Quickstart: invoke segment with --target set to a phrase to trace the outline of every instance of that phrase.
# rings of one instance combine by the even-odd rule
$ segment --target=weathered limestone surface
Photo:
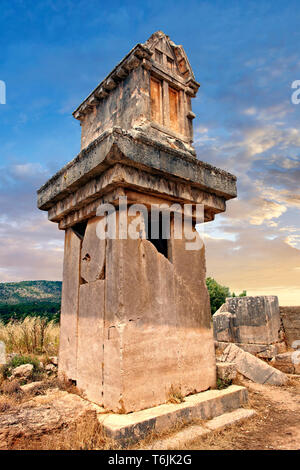
[[[235,379],[237,374],[236,367],[237,366],[233,363],[227,362],[218,362],[216,363],[217,371],[217,378],[223,380],[228,381],[232,380],[231,381]]]
[[[5,364],[6,362],[6,350],[5,343],[2,341],[0,341],[0,365]]]
[[[66,230],[65,237],[62,296],[61,307],[60,335],[59,358],[58,370],[60,374],[64,374],[71,380],[76,380],[77,374],[77,349],[78,327],[78,310],[79,296],[80,274],[81,241],[71,228]]]
[[[181,404],[164,404],[151,408],[127,414],[99,414],[98,418],[107,436],[123,444],[135,442],[147,436],[151,432],[160,433],[169,432],[179,424],[187,424],[192,423],[198,420],[209,420],[225,413],[230,412],[239,408],[247,403],[248,395],[247,388],[235,385],[232,385],[223,390],[209,390],[205,392],[188,396]]]
[[[104,347],[104,406],[108,407],[112,400],[111,386],[114,391],[114,400],[113,409],[117,409],[122,400],[126,411],[153,406],[167,400],[169,391],[172,385],[181,389],[183,395],[207,389],[215,386],[216,377],[213,336],[210,325],[208,293],[205,284],[204,248],[199,252],[193,252],[194,265],[190,265],[190,274],[192,279],[193,271],[198,272],[197,289],[188,285],[186,267],[173,264],[155,249],[151,242],[145,240],[117,240],[107,242],[108,252],[106,295],[106,325],[109,330]],[[145,367],[152,381],[146,381],[144,373]],[[116,386],[121,377],[122,383],[117,393]],[[114,363],[106,368],[107,361]],[[134,390],[131,383],[135,384]]]
[[[284,342],[278,342],[270,345],[264,344],[254,344],[240,343],[236,343],[239,347],[245,351],[257,356],[258,357],[266,359],[271,359],[278,354],[286,352],[286,346]],[[223,350],[228,346],[228,342],[215,341],[217,342],[215,344],[218,349]]]
[[[41,381],[37,381],[35,382],[31,382],[27,384],[23,385],[20,386],[21,390],[25,393],[30,393],[34,391],[36,391],[43,388],[45,386],[45,382]]]
[[[300,340],[300,307],[294,306],[296,307],[280,307],[280,313],[283,324],[287,342],[291,348],[293,341]]]
[[[79,297],[78,341],[77,356],[77,385],[79,389],[83,391],[87,398],[96,403],[102,403],[103,399],[103,365],[104,357],[103,348],[104,326],[104,302],[105,282],[102,280],[96,280],[80,286]]]
[[[52,177],[38,192],[38,208],[48,211],[48,218],[66,231],[63,282],[59,363],[59,373],[76,382],[87,398],[116,412],[130,412],[167,402],[171,391],[178,388],[183,396],[216,387],[216,363],[208,293],[205,282],[206,271],[204,246],[200,250],[187,251],[185,238],[179,240],[175,238],[173,224],[167,244],[160,235],[160,248],[150,236],[133,239],[99,239],[96,230],[100,220],[96,212],[101,203],[111,203],[117,210],[117,226],[121,210],[120,196],[127,197],[129,211],[133,204],[143,204],[149,210],[153,204],[164,204],[169,208],[176,202],[179,215],[183,213],[185,204],[192,204],[191,220],[195,227],[196,204],[203,204],[204,222],[213,220],[215,215],[226,210],[226,201],[236,197],[236,178],[232,175],[196,159],[192,144],[193,134],[191,101],[199,88],[182,46],[176,46],[163,32],[157,32],[144,44],[136,45],[75,111],[74,117],[80,120],[82,131],[82,145],[80,154]],[[126,211],[125,220],[132,221],[131,216]]]
[[[75,111],[73,114],[75,118],[80,120],[82,128],[82,148],[94,140],[106,129],[117,125],[126,130],[134,128],[142,129],[148,135],[152,136],[157,140],[164,141],[174,148],[186,148],[189,152],[194,153],[190,145],[193,137],[192,119],[196,116],[191,111],[191,97],[195,96],[200,85],[196,81],[190,65],[182,46],[176,45],[163,32],[157,31],[145,43],[136,45]]]
[[[280,320],[278,301],[277,296],[259,296],[253,297],[250,296],[246,297],[235,297],[226,299],[226,301],[213,316],[214,331],[215,339],[224,342],[267,345],[275,343],[279,341]]]
[[[184,396],[214,387],[216,382],[216,372],[213,335],[210,326],[209,298],[205,282],[205,247],[198,251],[185,251],[185,240],[169,240],[169,260],[157,250],[149,240],[113,240],[101,241],[96,235],[96,229],[99,218],[89,219],[80,248],[76,244],[76,263],[80,262],[77,255],[81,252],[81,284],[72,301],[77,312],[77,320],[68,325],[68,330],[62,332],[62,341],[72,337],[77,350],[72,354],[72,360],[76,359],[76,371],[70,371],[59,358],[59,370],[77,381],[78,387],[83,390],[87,398],[115,411],[131,411],[157,405],[168,400],[171,387],[178,388]],[[70,336],[71,325],[78,329]],[[99,280],[101,272],[103,279]]]
[[[47,433],[50,433],[65,426],[73,423],[88,413],[90,414],[101,413],[101,409],[78,396],[58,389],[49,390],[46,395],[40,395],[10,410],[0,413],[0,449],[3,450],[12,445],[16,439],[21,437],[28,438],[40,436]]]
[[[220,342],[226,343],[230,342],[234,342],[234,319],[237,317],[233,313],[225,311],[220,311],[220,308],[213,316],[214,338]]]
[[[288,352],[276,355],[272,360],[271,362],[272,366],[276,368],[285,373],[295,374],[299,374],[300,372],[300,351],[288,351]]]
[[[116,187],[126,187],[129,182],[132,186],[132,181],[123,181],[122,174],[103,176],[104,171],[118,163],[123,165],[145,170],[150,173],[150,187],[143,173],[130,171],[126,167],[121,170],[127,174],[126,179],[139,175],[137,186],[144,187],[145,192],[150,191],[165,194],[166,190],[172,198],[193,201],[193,190],[202,190],[216,197],[223,198],[223,202],[236,196],[236,178],[230,174],[193,158],[186,152],[158,143],[139,131],[125,131],[119,128],[114,128],[107,131],[58,172],[38,190],[38,207],[43,210],[50,210],[51,220],[58,221],[62,218],[62,213],[57,213],[63,206],[64,210],[77,209],[84,203],[90,202],[98,192],[102,194]],[[166,188],[166,180],[154,178],[156,174],[161,174],[171,182],[170,188]],[[101,175],[101,179],[95,181],[98,185],[84,186],[87,182]],[[160,182],[159,188],[154,187]],[[224,212],[225,208],[218,212]],[[190,195],[186,196],[188,190]],[[70,198],[66,198],[71,194]]]
[[[233,343],[232,343],[227,346],[219,360],[222,362],[234,363],[238,372],[254,382],[263,384],[266,383],[272,385],[284,385],[288,379],[286,375],[278,370],[272,367],[262,360],[244,351]]]
[[[256,411],[254,410],[241,408],[231,412],[223,414],[214,418],[205,424],[206,427],[212,431],[218,430],[237,423],[250,418],[256,415]]]
[[[222,429],[250,418],[256,414],[254,410],[242,408],[239,408],[233,411],[225,413],[207,421],[202,425],[197,424],[185,427],[181,430],[176,432],[169,437],[155,440],[145,447],[145,450],[169,450],[186,448],[200,437],[208,434],[213,431]]]
[[[94,214],[100,203],[114,202],[117,197],[126,195],[131,202],[140,202],[138,199],[143,192],[143,198],[163,198],[164,202],[169,204],[178,203],[196,203],[204,205],[205,213],[205,221],[212,220],[215,214],[224,211],[226,198],[225,196],[202,189],[184,181],[174,181],[157,174],[151,174],[146,171],[117,163],[112,167],[104,171],[101,175],[94,177],[82,186],[63,199],[55,203],[49,211],[49,219],[55,222],[59,222],[60,228],[64,229]]]
[[[85,115],[81,121],[82,131],[82,137],[81,142],[82,148],[86,147],[97,138],[101,135],[104,129],[110,128],[118,126],[125,130],[128,130],[145,121],[145,115],[147,108],[147,102],[149,99],[149,89],[145,86],[147,81],[148,73],[144,68],[139,67],[118,84],[120,85],[109,92],[106,99],[102,101],[102,106],[98,108],[96,112]],[[102,124],[99,126],[99,121]]]
[[[81,277],[84,282],[97,281],[95,280],[103,279],[105,275],[105,248],[106,240],[100,240],[97,235],[96,230],[97,225],[101,217],[94,217],[89,220],[86,227],[84,237],[82,244],[81,253]]]
[[[31,364],[23,364],[13,369],[11,377],[14,378],[23,378],[25,379],[30,377],[33,371],[33,365]]]

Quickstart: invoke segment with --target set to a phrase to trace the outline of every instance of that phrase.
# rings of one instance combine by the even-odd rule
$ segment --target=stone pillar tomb
[[[186,250],[186,239],[175,239],[174,234],[174,216],[171,220],[170,239],[153,240],[149,234],[147,238],[127,239],[99,239],[96,232],[97,225],[103,218],[97,215],[97,208],[104,203],[114,204],[118,226],[119,217],[124,216],[119,209],[120,197],[126,197],[128,206],[125,216],[129,222],[135,218],[128,212],[133,204],[143,204],[149,209],[155,204],[164,204],[168,207],[176,203],[180,213],[184,204],[204,205],[204,222],[213,220],[216,214],[224,212],[227,200],[236,197],[236,177],[197,159],[193,145],[193,114],[190,100],[195,97],[199,87],[182,46],[175,45],[163,32],[156,32],[143,44],[137,44],[72,114],[80,121],[82,131],[81,150],[78,156],[59,171],[38,191],[38,208],[48,212],[49,220],[56,223],[65,233],[59,362],[59,373],[74,381],[90,400],[115,412],[132,412],[167,402],[171,392],[178,389],[183,396],[206,390],[216,386],[216,365],[209,299],[206,283],[205,249]]]

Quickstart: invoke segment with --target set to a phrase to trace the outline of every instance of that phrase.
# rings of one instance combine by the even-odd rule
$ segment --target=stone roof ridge
[[[162,40],[165,40],[169,46],[173,51],[177,62],[182,64],[182,67],[184,67],[185,72],[184,72],[186,76],[190,78],[191,80],[195,81],[195,77],[191,66],[186,54],[182,45],[178,45],[173,42],[167,34],[160,30],[158,30],[150,36],[150,38],[143,44],[150,49],[153,49],[158,42]]]
[[[81,119],[82,115],[92,111],[93,107],[99,103],[101,99],[105,98],[109,93],[112,90],[117,86],[118,82],[122,81],[132,70],[136,68],[142,63],[144,59],[150,59],[152,53],[148,47],[145,44],[139,43],[132,48],[129,52],[114,68],[102,81],[88,96],[76,109],[73,113],[74,119]]]

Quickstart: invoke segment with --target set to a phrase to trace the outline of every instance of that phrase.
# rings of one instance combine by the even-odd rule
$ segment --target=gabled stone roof
[[[155,61],[155,50],[163,48],[167,51],[168,47],[176,65],[176,70],[177,74],[182,80],[186,86],[188,92],[191,96],[195,96],[200,85],[196,81],[191,67],[184,50],[181,45],[177,45],[166,35],[162,31],[158,31],[151,36],[145,43],[137,44],[107,76],[89,95],[78,107],[72,114],[77,119],[82,119],[84,115],[93,111],[94,107],[98,105],[102,99],[105,99],[112,90],[117,87],[119,82],[125,79],[133,70],[141,65],[150,70],[154,66],[160,69],[160,65]]]
[[[153,53],[156,48],[160,48],[165,49],[169,48],[170,52],[174,59],[177,65],[177,69],[180,75],[181,75],[187,80],[195,80],[195,78],[192,69],[182,45],[176,45],[166,34],[161,31],[157,31],[146,41],[144,45],[148,47]]]

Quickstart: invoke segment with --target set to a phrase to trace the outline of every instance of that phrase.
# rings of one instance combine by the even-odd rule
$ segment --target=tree
[[[226,297],[230,297],[230,293],[229,288],[221,285],[211,277],[206,278],[206,283],[209,293],[210,297],[211,311],[212,314],[216,312],[220,307],[224,302],[225,304]]]
[[[220,308],[223,303],[225,303],[227,297],[236,297],[236,294],[233,292],[231,295],[229,288],[221,285],[211,277],[206,278],[206,284],[210,295],[211,313],[213,314]],[[243,297],[247,295],[246,289],[245,291],[244,289],[242,293],[237,296],[242,297]]]

